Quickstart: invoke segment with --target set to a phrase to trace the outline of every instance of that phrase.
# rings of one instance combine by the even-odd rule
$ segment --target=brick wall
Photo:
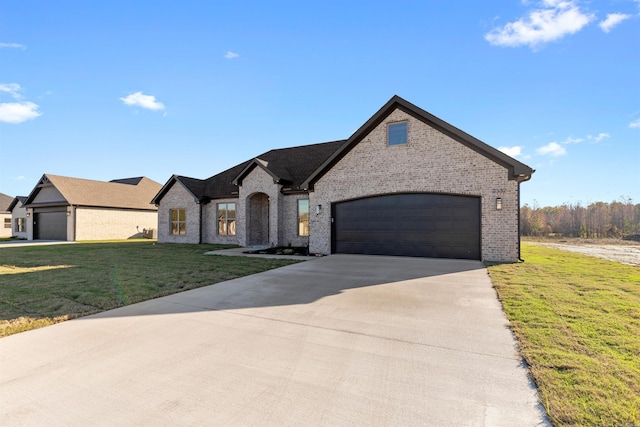
[[[279,217],[281,210],[283,196],[280,191],[280,185],[274,182],[273,178],[260,167],[255,167],[243,180],[242,184],[239,188],[239,199],[237,215],[238,219],[237,229],[238,235],[238,243],[242,246],[248,246],[249,242],[249,226],[250,221],[248,207],[251,196],[257,193],[265,193],[269,198],[269,246],[278,246],[279,228]]]
[[[481,225],[482,259],[494,261],[516,261],[518,254],[517,215],[518,211],[517,182],[508,180],[507,169],[424,123],[399,110],[395,110],[316,183],[314,191],[310,193],[310,206],[322,205],[322,212],[317,216],[314,211],[310,216],[310,252],[330,254],[331,218],[331,203],[373,195],[379,195],[397,192],[429,192],[481,196]],[[387,123],[408,120],[408,145],[387,146]],[[500,212],[495,209],[496,197],[502,198],[503,207]]]
[[[165,243],[200,243],[200,204],[197,204],[192,194],[180,183],[176,182],[169,190],[162,199],[158,208],[158,219],[157,223],[158,233],[158,242]],[[171,234],[171,222],[170,209],[185,209],[186,217],[186,234],[182,235],[175,235]]]
[[[236,197],[232,199],[220,199],[214,200],[203,206],[203,242],[208,243],[231,244],[238,244],[238,239],[237,235],[222,235],[218,234],[218,230],[217,205],[221,203],[236,203],[236,234],[238,229],[237,216],[237,212],[239,201]]]
[[[282,199],[282,205],[280,219],[280,235],[279,240],[281,246],[287,246],[290,244],[293,246],[307,246],[309,243],[309,236],[298,236],[298,212],[297,201],[300,199],[307,199],[309,198],[308,194],[296,194],[294,195],[285,195]]]
[[[99,208],[78,207],[74,209],[76,215],[71,215],[75,221],[75,240],[98,240],[121,239],[138,238],[142,237],[143,229],[157,228],[158,216],[156,211],[129,210],[121,209]],[[67,232],[73,234],[73,220]]]

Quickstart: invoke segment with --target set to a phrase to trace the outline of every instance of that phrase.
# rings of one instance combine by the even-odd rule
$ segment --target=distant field
[[[55,323],[72,318],[102,311],[267,270],[297,262],[292,260],[213,256],[204,256],[203,252],[230,247],[221,245],[200,245],[154,244],[144,240],[140,242],[99,243],[81,243],[61,245],[0,248],[0,337]]]
[[[525,263],[493,265],[489,267],[490,274],[525,359],[529,365],[544,405],[555,426],[640,426],[640,267],[626,265],[583,255],[525,243],[522,252]]]

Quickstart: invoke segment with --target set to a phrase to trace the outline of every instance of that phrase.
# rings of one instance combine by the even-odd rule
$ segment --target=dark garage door
[[[412,256],[444,258],[477,259],[481,257],[480,244],[480,198],[463,196],[436,194],[412,193],[386,195],[355,200],[334,204],[332,208],[333,223],[332,238],[333,253]]]
[[[34,213],[34,239],[47,240],[67,240],[67,220],[66,209],[62,211],[54,211],[38,212]]]

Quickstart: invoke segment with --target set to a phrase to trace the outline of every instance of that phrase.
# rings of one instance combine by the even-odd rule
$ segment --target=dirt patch
[[[588,241],[577,239],[574,241],[559,242],[559,243],[544,241],[530,241],[527,243],[535,244],[567,251],[579,253],[590,256],[596,257],[629,265],[640,266],[640,244],[633,242],[624,242],[618,241],[614,242],[608,241],[597,242],[592,240]]]

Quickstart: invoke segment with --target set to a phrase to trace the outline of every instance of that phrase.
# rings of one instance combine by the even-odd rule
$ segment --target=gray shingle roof
[[[13,200],[11,204],[9,206],[8,210],[12,212],[16,205],[19,207],[23,207],[24,203],[26,202],[27,198],[26,196],[16,196]]]
[[[154,198],[152,202],[158,204],[164,195],[175,183],[179,182],[191,192],[195,199],[201,202],[228,197],[237,197],[238,187],[234,182],[240,182],[254,167],[261,167],[268,171],[279,182],[293,189],[299,189],[301,184],[314,171],[333,153],[342,146],[345,141],[334,141],[325,143],[271,150],[204,180],[177,175],[172,176],[159,193]]]
[[[25,204],[32,204],[40,189],[40,185],[46,180],[56,188],[70,205],[101,207],[156,210],[155,206],[149,202],[160,189],[162,185],[145,177],[133,179],[116,180],[119,182],[107,182],[45,174],[36,187],[29,196]],[[136,184],[122,182],[138,182]]]

